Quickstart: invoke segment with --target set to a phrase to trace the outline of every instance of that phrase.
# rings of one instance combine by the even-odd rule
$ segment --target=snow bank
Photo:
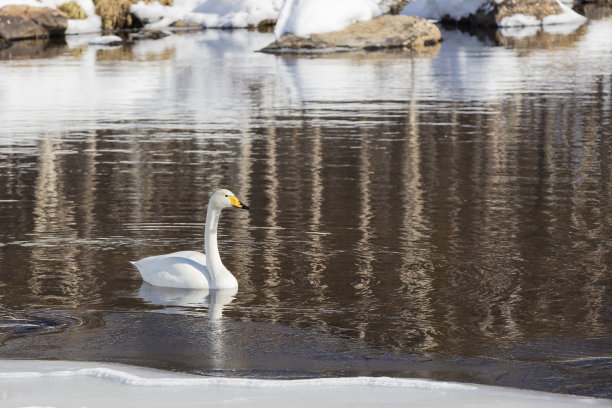
[[[591,407],[611,406],[608,401],[505,388],[414,379],[402,379],[382,377],[322,378],[303,380],[266,380],[238,378],[205,377],[113,364],[52,361],[10,361],[0,361],[0,379],[2,383],[3,407],[35,406],[88,407],[92,408],[112,406],[116,408],[137,406],[156,407],[181,407],[198,405],[237,407],[264,406],[269,408],[302,407],[403,407],[407,406],[432,407],[466,407],[481,406],[538,408]]]
[[[455,20],[459,20],[475,13],[479,8],[492,0],[465,0],[461,1],[453,0],[415,0],[406,5],[400,14],[418,16],[424,18],[438,20],[447,15]],[[561,14],[548,16],[541,20],[533,16],[528,16],[521,14],[516,15],[502,19],[499,24],[500,27],[532,26],[558,24],[581,24],[585,22],[586,18],[580,15],[558,0],[556,0],[563,11]]]
[[[250,25],[255,25],[264,20],[275,20],[282,4],[282,0],[209,0],[194,10],[195,15],[201,14],[201,23],[208,27],[247,27]]]
[[[201,24],[206,27],[227,28],[242,28],[255,25],[265,20],[278,20],[275,30],[277,37],[289,32],[299,35],[305,35],[343,29],[353,22],[371,19],[387,12],[395,0],[205,0],[175,0],[173,6],[162,6],[158,3],[144,3],[143,1],[131,6],[131,12],[144,21],[149,21],[148,28],[163,28],[180,19]]]
[[[383,14],[383,10],[375,0],[285,0],[279,14],[274,32],[277,37],[281,37],[284,33],[291,33],[298,36],[307,36],[311,34],[340,30],[355,22],[368,20]]]
[[[68,26],[66,34],[71,34],[94,33],[100,32],[102,24],[101,17],[95,14],[95,6],[92,0],[75,0],[79,6],[83,9],[87,16],[87,18],[83,20],[78,20],[72,19],[68,20]],[[67,0],[54,0],[60,4],[69,1]]]
[[[461,1],[453,0],[414,0],[406,5],[400,14],[416,16],[428,19],[439,20],[446,15],[458,20],[476,12],[487,0],[465,0]]]
[[[546,25],[567,24],[583,23],[587,20],[586,17],[582,16],[575,12],[569,7],[558,0],[557,1],[563,10],[562,14],[555,15],[551,15],[543,18],[542,24]]]
[[[145,28],[156,29],[164,28],[181,19],[190,21],[187,17],[192,10],[200,4],[203,0],[175,0],[172,6],[164,6],[157,2],[144,3],[144,0],[130,6],[130,11],[140,19],[145,22],[149,22]]]
[[[87,18],[83,20],[73,20],[75,19],[68,20],[68,27],[65,34],[77,34],[92,33],[96,33],[101,31],[101,17],[95,14],[89,15],[89,13]]]
[[[264,20],[276,20],[284,0],[175,0],[173,6],[164,6],[157,2],[146,3],[142,1],[132,5],[130,11],[143,21],[149,21],[147,28],[156,29],[164,28],[181,19],[199,23],[206,27],[229,28],[242,28],[257,24]],[[66,34],[94,33],[101,31],[101,19],[94,11],[95,7],[92,0],[75,0],[84,10],[88,17],[84,20],[69,20]],[[12,4],[20,4],[33,6],[57,8],[58,6],[72,0],[0,0],[0,7]]]
[[[148,22],[145,28],[162,29],[179,20],[198,23],[205,27],[214,28],[244,28],[257,25],[264,20],[280,20],[274,32],[279,36],[289,31],[297,35],[305,35],[342,29],[354,22],[366,20],[379,16],[388,11],[394,0],[189,0],[175,0],[172,6],[164,6],[155,1],[148,3],[141,1],[130,6],[130,11],[143,21]],[[69,20],[66,34],[95,33],[101,31],[101,18],[95,14],[93,0],[75,0],[84,10],[88,17],[84,20]],[[57,6],[72,0],[0,0],[0,7],[11,4],[19,4],[57,8]]]
[[[148,3],[140,2],[131,6],[131,12],[144,21],[149,21],[148,28],[163,28],[180,19],[201,24],[206,27],[225,28],[242,28],[255,25],[264,20],[272,20],[276,19],[283,0],[175,0],[173,6],[163,6],[156,2]]]
[[[82,20],[69,19],[66,34],[70,34],[93,33],[101,31],[101,17],[95,14],[95,7],[92,0],[0,0],[0,8],[9,5],[26,5],[36,7],[46,7],[55,8],[67,2],[74,1],[83,9],[87,16],[87,18]]]

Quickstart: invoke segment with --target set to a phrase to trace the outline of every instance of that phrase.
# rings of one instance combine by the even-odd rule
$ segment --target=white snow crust
[[[267,380],[239,378],[206,377],[114,364],[59,361],[28,361],[0,360],[0,384],[3,407],[45,406],[50,407],[111,407],[116,408],[140,406],[145,407],[176,407],[201,406],[247,407],[258,406],[270,408],[301,407],[422,407],[426,408],[492,406],[497,408],[514,407],[532,408],[610,407],[610,401],[506,388],[425,380],[376,377],[323,378],[300,380]]]

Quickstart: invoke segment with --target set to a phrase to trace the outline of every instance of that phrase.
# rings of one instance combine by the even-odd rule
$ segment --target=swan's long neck
[[[217,235],[218,225],[221,209],[215,206],[211,198],[208,206],[205,230],[205,249],[207,269],[211,279],[210,285],[210,289],[216,289],[237,287],[237,282],[233,275],[229,272],[222,262],[219,253],[217,241]]]

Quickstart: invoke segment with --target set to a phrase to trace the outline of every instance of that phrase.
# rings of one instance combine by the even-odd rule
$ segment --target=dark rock
[[[10,40],[15,40],[33,38],[41,38],[48,37],[49,33],[40,25],[31,19],[20,16],[12,16],[0,15],[0,35]]]
[[[142,29],[146,24],[146,22],[142,20],[135,14],[130,13],[129,18],[131,22],[129,28],[134,29]]]
[[[0,35],[6,39],[11,40],[17,40],[33,38],[45,38],[55,36],[63,36],[67,28],[67,16],[62,12],[55,9],[44,7],[36,7],[13,5],[0,8]]]
[[[357,50],[405,49],[419,51],[430,49],[442,41],[440,32],[436,25],[421,18],[409,16],[395,16],[387,15],[367,21],[354,23],[344,30],[320,34],[312,34],[309,38],[295,36],[291,34],[286,34],[276,41],[261,50],[262,52],[279,53],[283,52],[290,53],[321,51]]]
[[[0,37],[0,50],[6,48],[10,47],[12,43],[11,42],[7,40],[2,37]]]

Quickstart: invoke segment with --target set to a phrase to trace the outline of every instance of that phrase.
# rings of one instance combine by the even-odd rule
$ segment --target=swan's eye
[[[225,195],[225,197],[230,197],[227,195]]]

